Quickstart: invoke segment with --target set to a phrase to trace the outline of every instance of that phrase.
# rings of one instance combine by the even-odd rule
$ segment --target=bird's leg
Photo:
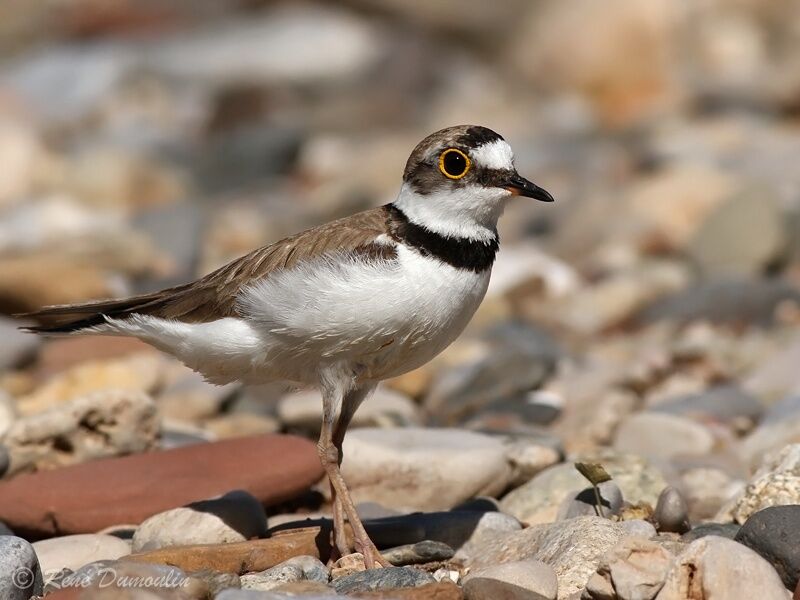
[[[323,419],[318,448],[321,462],[335,494],[334,505],[334,537],[337,548],[340,552],[350,551],[344,532],[344,515],[346,515],[353,532],[356,550],[364,554],[366,568],[373,568],[378,565],[389,566],[388,562],[382,557],[370,539],[356,511],[355,505],[350,495],[340,471],[340,448],[346,426],[359,404],[369,390],[358,393],[357,401],[355,391],[350,398],[343,398],[343,415],[349,414],[339,434],[338,447],[334,440],[333,427],[336,405],[335,390],[329,390],[323,385]],[[348,408],[352,403],[356,406]]]

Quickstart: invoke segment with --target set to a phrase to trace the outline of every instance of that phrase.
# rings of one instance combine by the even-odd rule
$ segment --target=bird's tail
[[[26,326],[21,329],[36,333],[53,335],[83,332],[87,333],[91,330],[95,330],[105,324],[107,318],[123,319],[136,314],[156,314],[164,304],[164,297],[160,292],[121,299],[104,300],[85,303],[48,306],[36,311],[15,315],[20,318],[28,319],[34,321],[35,325]]]

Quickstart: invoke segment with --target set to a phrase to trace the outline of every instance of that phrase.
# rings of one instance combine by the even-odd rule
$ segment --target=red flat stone
[[[24,474],[0,483],[0,521],[6,522],[17,535],[33,538],[92,532],[117,524],[137,524],[153,514],[237,489],[245,489],[267,505],[285,501],[306,490],[323,475],[315,444],[300,437],[271,434],[240,438],[96,461],[32,474]]]

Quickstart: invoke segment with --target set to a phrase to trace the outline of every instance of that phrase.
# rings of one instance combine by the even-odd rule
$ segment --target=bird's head
[[[555,200],[548,192],[523,177],[515,170],[513,153],[510,146],[500,135],[485,127],[469,125],[461,125],[440,130],[423,139],[412,152],[405,167],[401,192],[395,204],[412,220],[430,229],[449,236],[481,239],[493,231],[507,200],[513,196],[524,196],[547,202]]]

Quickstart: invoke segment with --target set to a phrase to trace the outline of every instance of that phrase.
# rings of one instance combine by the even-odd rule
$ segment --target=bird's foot
[[[381,554],[371,540],[368,537],[364,540],[355,539],[356,550],[364,556],[364,562],[367,569],[371,569],[392,566]]]

